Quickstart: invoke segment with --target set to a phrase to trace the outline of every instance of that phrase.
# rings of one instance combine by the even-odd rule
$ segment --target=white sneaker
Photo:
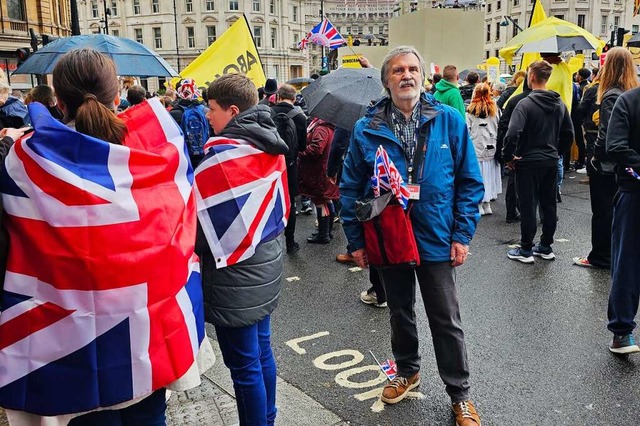
[[[484,202],[483,204],[484,214],[487,215],[492,215],[492,210],[490,204],[490,202]]]
[[[485,215],[485,212],[482,204],[479,204],[478,206],[480,215],[483,216]]]
[[[370,294],[368,291],[363,291],[360,295],[360,300],[364,303],[370,305],[372,305],[379,308],[384,308],[388,307],[386,302],[378,303],[378,301],[376,293],[372,291]]]
[[[577,168],[576,173],[581,174],[587,174],[587,170],[586,167],[582,167],[584,168],[578,169]]]

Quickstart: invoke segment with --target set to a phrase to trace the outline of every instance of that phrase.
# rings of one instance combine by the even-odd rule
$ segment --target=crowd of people
[[[316,213],[317,230],[305,240],[310,244],[331,244],[335,224],[341,224],[349,246],[335,260],[369,269],[371,287],[360,294],[362,303],[390,310],[391,344],[398,375],[385,386],[381,398],[386,404],[400,403],[420,382],[420,353],[415,311],[415,288],[418,283],[430,328],[439,372],[458,426],[480,426],[480,417],[471,399],[468,361],[454,269],[466,262],[470,244],[481,217],[494,214],[491,204],[502,192],[505,178],[506,223],[520,222],[521,245],[507,252],[508,258],[526,264],[552,259],[563,173],[585,170],[590,191],[592,214],[592,251],[586,256],[576,256],[572,262],[579,267],[611,269],[612,282],[608,313],[612,341],[608,349],[617,354],[640,352],[633,336],[640,292],[633,254],[638,251],[634,238],[639,226],[640,199],[639,82],[631,54],[624,48],[611,48],[601,70],[579,69],[573,81],[565,81],[567,66],[557,53],[547,53],[506,82],[482,80],[477,72],[469,72],[462,87],[456,66],[446,65],[442,74],[428,76],[422,55],[410,46],[392,48],[379,70],[385,93],[380,99],[370,100],[368,111],[352,128],[343,128],[311,115],[295,87],[270,79],[259,89],[243,74],[224,75],[202,90],[193,79],[183,79],[161,97],[148,94],[130,78],[118,82],[112,62],[89,49],[66,54],[53,71],[53,88],[43,85],[32,89],[23,100],[11,94],[10,86],[0,85],[1,154],[4,161],[12,145],[20,146],[32,130],[25,104],[41,103],[51,117],[77,132],[126,147],[128,128],[117,114],[150,103],[147,99],[157,97],[174,126],[180,127],[198,204],[191,212],[194,226],[191,250],[200,256],[204,319],[214,325],[225,363],[232,375],[241,425],[274,425],[276,416],[276,365],[271,348],[270,316],[278,304],[285,254],[295,256],[301,248],[296,238],[296,215]],[[417,253],[416,262],[369,265],[365,227],[358,211],[363,200],[375,198],[372,177],[378,178],[381,151],[391,172],[385,177],[395,196],[390,203],[406,205],[405,217],[411,227]],[[61,424],[164,424],[165,388],[173,388],[168,381],[133,399],[76,413],[58,413]],[[236,180],[252,174],[256,181],[238,181],[238,186],[274,178],[263,198],[276,200],[254,210],[261,225],[249,226],[233,246],[228,232],[241,232],[237,220],[219,208],[229,200],[241,206],[251,198],[218,200],[228,189],[210,177],[222,172]],[[106,75],[97,86],[87,79],[91,67],[79,67],[78,54]],[[16,228],[9,227],[0,249],[11,260],[10,240]],[[15,423],[33,415],[15,407],[9,407]],[[178,377],[178,389],[197,386],[197,379]],[[197,351],[199,367],[204,367],[207,349]],[[572,144],[577,145],[578,159],[570,163]],[[68,89],[69,68],[74,74],[74,90]],[[543,224],[541,238],[535,243],[538,220]],[[372,67],[367,58],[360,58],[362,67]],[[199,374],[197,368],[183,374]]]

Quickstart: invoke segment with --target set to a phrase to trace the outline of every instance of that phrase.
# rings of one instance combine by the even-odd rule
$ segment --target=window
[[[490,55],[490,51],[488,50],[486,51],[485,52],[485,59],[489,59]]]
[[[296,5],[292,6],[292,18],[293,22],[298,22],[298,6],[294,6]]]
[[[560,14],[556,15],[554,15],[556,18],[564,20],[562,19],[564,19],[564,15]]]
[[[491,24],[487,24],[486,27],[486,42],[490,42],[491,40]]]
[[[260,0],[253,0],[252,3],[252,10],[255,12],[259,12],[260,10]]]
[[[141,13],[140,6],[140,0],[133,0],[133,13],[134,15],[138,15]]]
[[[119,37],[119,30],[115,29],[117,30],[111,30],[111,35],[118,37]]]
[[[205,1],[205,9],[208,11],[214,11],[215,9],[215,4],[214,0],[209,0]]]
[[[258,26],[254,26],[253,31],[254,41],[256,45],[256,47],[262,47],[261,39],[262,37],[262,27]]]
[[[638,25],[632,25],[632,35],[634,35],[640,31],[640,26]]]
[[[97,0],[93,0],[92,2],[91,0],[91,14],[92,18],[97,18],[99,17],[99,13]]]
[[[487,6],[487,13],[491,13],[492,9],[492,5],[490,2]]]
[[[277,28],[272,28],[270,29],[271,37],[271,47],[272,49],[276,49],[277,47]]]
[[[217,37],[216,26],[208,26],[206,27],[207,33],[207,42],[209,45],[216,41]]]
[[[279,80],[279,65],[273,65],[274,74],[274,78],[277,80]]]
[[[512,22],[513,26],[513,30],[512,37],[515,37],[518,33],[519,32],[518,27],[518,19],[513,19]]]
[[[620,16],[614,16],[614,31],[617,31],[618,28],[620,23]]]
[[[501,0],[498,0],[496,6],[496,10],[501,10]]]
[[[134,30],[135,40],[139,43],[143,44],[143,33],[141,28],[137,28],[135,29]]]
[[[520,0],[513,0],[513,5],[515,6],[519,6],[520,2]]]
[[[24,4],[24,0],[7,0],[7,7],[8,17],[15,20],[24,21],[26,20]]]
[[[110,10],[111,8],[111,16],[114,17],[118,16],[118,4],[117,0],[112,0]]]
[[[294,48],[295,46],[296,48],[300,40],[300,37],[298,33],[293,33]]]
[[[159,13],[159,0],[152,0],[152,13]]]
[[[340,33],[341,33],[342,28],[341,26],[337,26],[335,27],[339,34]]]
[[[347,34],[351,34],[351,26],[347,26],[346,29]]]
[[[608,21],[608,16],[606,15],[602,15],[601,18],[601,25],[600,34],[605,34],[607,33]]]
[[[235,11],[239,10],[239,3],[238,1],[230,0],[229,3],[229,10],[234,11],[235,9]]]
[[[275,0],[270,0],[270,12],[271,14],[275,14],[276,13],[276,9]]]
[[[195,48],[195,34],[194,27],[186,27],[187,33],[187,44],[188,48]]]
[[[495,57],[499,57],[499,49],[496,49],[495,52]]]
[[[161,28],[159,27],[155,27],[151,30],[153,31],[154,39],[154,43],[155,49],[162,49],[162,37]]]
[[[187,13],[193,12],[193,0],[185,0],[185,8]]]
[[[497,41],[500,40],[500,22],[497,22],[495,26],[496,28],[495,40]]]
[[[582,28],[585,28],[585,19],[586,15],[582,14],[579,14],[577,17],[577,25]]]

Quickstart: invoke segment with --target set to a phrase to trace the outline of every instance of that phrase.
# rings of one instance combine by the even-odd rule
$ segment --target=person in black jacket
[[[593,120],[593,115],[598,108],[597,100],[597,96],[599,85],[599,76],[597,73],[593,79],[591,84],[586,87],[579,105],[579,114],[582,119],[582,124],[585,134],[586,155],[587,159],[586,165],[587,173],[590,178],[594,170],[591,164],[591,158],[593,157],[595,146],[595,142],[598,135],[598,126]],[[595,73],[599,72],[597,69]]]
[[[306,140],[307,118],[305,114],[301,108],[293,105],[296,99],[296,89],[292,86],[288,84],[283,84],[278,90],[276,94],[276,105],[271,107],[272,113],[272,117],[280,113],[288,114],[295,110],[299,112],[292,119],[297,131],[295,144],[297,148],[292,151],[290,146],[290,151],[287,155],[288,160],[287,169],[287,173],[289,193],[291,203],[291,207],[285,232],[286,246],[286,250],[288,254],[294,254],[300,250],[300,246],[295,240],[296,217],[295,200],[298,194],[298,182],[299,178],[297,157],[299,152],[303,152],[306,148]]]
[[[605,71],[610,66],[609,53],[620,49],[625,65],[621,80],[621,88],[637,87],[620,95],[612,110],[606,137],[606,153],[614,163],[618,186],[618,192],[615,197],[613,218],[611,259],[612,281],[608,309],[608,330],[615,334],[609,348],[614,354],[626,354],[640,351],[633,338],[633,334],[636,324],[634,320],[637,312],[640,294],[640,263],[638,259],[640,248],[637,238],[640,233],[640,152],[640,90],[631,53],[623,48],[613,48],[608,54]],[[601,86],[606,82],[602,77]]]
[[[520,203],[521,225],[521,247],[508,251],[508,258],[526,263],[534,263],[533,255],[549,260],[556,258],[551,247],[557,223],[556,208],[556,189],[559,154],[572,142],[574,136],[573,127],[568,110],[557,93],[546,90],[546,84],[552,72],[552,66],[547,61],[536,61],[529,66],[527,81],[532,91],[527,97],[519,102],[513,112],[505,138],[503,157],[509,167],[516,170],[516,189]],[[542,236],[539,244],[534,247],[533,242],[536,231],[536,208],[539,202],[542,214]]]
[[[502,150],[504,143],[504,138],[508,129],[510,120],[514,110],[518,103],[532,92],[525,79],[523,82],[523,92],[508,100],[498,124],[498,130],[496,148],[496,159],[499,163],[504,164],[502,157]],[[517,195],[515,187],[515,171],[507,169],[506,173],[508,177],[505,198],[506,207],[507,211],[506,216],[506,223],[512,223],[519,222],[520,218],[518,204]]]

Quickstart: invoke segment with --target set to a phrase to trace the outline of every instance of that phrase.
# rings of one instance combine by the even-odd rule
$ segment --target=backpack
[[[293,119],[295,117],[303,111],[300,108],[296,107],[286,113],[282,112],[275,113],[277,112],[273,109],[271,111],[271,117],[276,126],[278,133],[288,146],[289,150],[285,157],[287,166],[290,166],[294,164],[298,155],[298,146],[299,148],[297,133],[297,128]]]
[[[190,156],[200,156],[204,155],[204,146],[209,137],[209,124],[205,117],[204,110],[204,106],[199,104],[192,104],[187,106],[181,106],[183,109],[183,113],[181,121],[181,127],[188,150]]]

